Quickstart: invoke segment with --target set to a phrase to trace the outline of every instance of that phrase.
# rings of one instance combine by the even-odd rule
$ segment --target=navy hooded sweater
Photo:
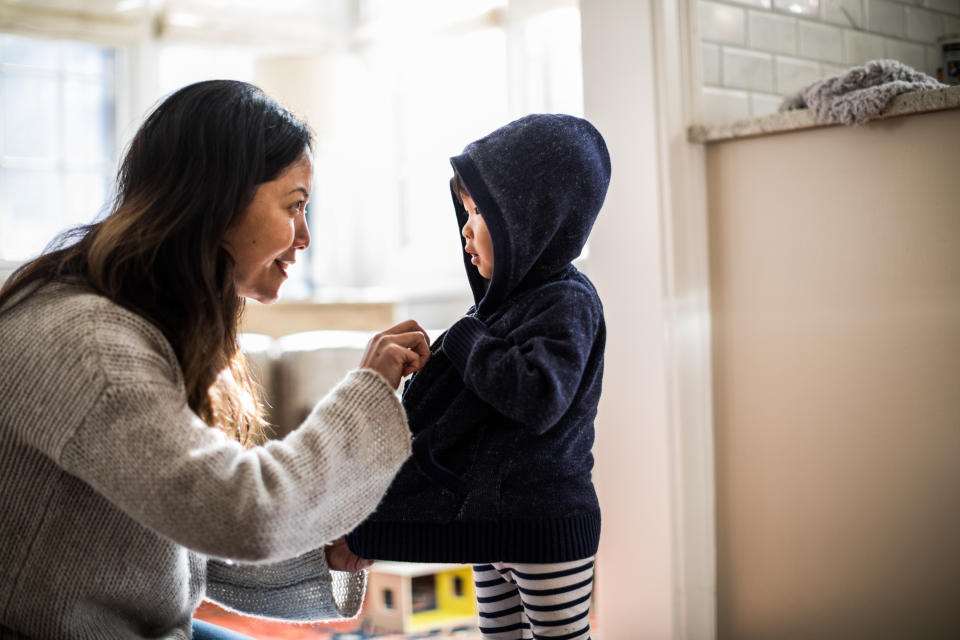
[[[470,144],[450,161],[478,208],[493,240],[494,272],[491,281],[484,280],[465,253],[464,261],[476,304],[431,347],[432,357],[404,388],[403,401],[413,435],[413,454],[401,469],[375,512],[346,538],[351,551],[364,558],[417,562],[563,562],[595,555],[600,535],[600,509],[592,482],[594,423],[601,387],[605,334],[602,306],[593,284],[571,264],[580,254],[605,197],[610,177],[609,156],[601,134],[586,120],[561,114],[534,114],[515,121]],[[460,229],[468,216],[454,193],[454,205]]]

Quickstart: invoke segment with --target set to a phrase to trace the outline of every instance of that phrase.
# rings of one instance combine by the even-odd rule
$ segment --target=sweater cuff
[[[462,377],[466,369],[469,357],[479,339],[489,335],[489,331],[484,323],[476,318],[468,316],[459,320],[447,331],[442,344],[442,350],[458,370]]]
[[[329,620],[355,617],[359,612],[365,592],[366,575],[364,571],[350,573],[328,570],[323,547],[289,560],[274,563],[249,565],[211,559],[207,563],[206,596],[223,607],[241,613],[265,618],[305,622]]]

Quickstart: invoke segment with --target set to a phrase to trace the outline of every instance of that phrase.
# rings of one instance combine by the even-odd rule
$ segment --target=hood
[[[467,145],[461,154],[451,158],[451,164],[476,204],[490,233],[494,254],[494,272],[491,280],[484,279],[470,261],[470,256],[464,253],[464,262],[479,314],[488,315],[512,294],[543,282],[561,271],[580,255],[605,198],[611,171],[609,155],[603,138],[594,126],[582,118],[561,114],[532,114],[514,121]],[[467,213],[453,193],[459,231],[466,222]]]

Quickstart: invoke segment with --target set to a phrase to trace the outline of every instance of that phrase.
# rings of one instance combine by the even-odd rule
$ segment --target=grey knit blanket
[[[840,74],[817,81],[795,94],[784,99],[778,110],[782,112],[795,109],[808,108],[816,122],[825,123],[862,124],[881,113],[893,97],[899,94],[919,90],[947,87],[935,79],[896,60],[882,59],[867,62],[864,66],[854,67]]]

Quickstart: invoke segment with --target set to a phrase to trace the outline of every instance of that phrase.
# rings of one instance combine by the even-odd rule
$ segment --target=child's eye
[[[304,205],[304,200],[300,200],[295,203],[295,204],[290,207],[295,210],[296,214],[301,212]]]

